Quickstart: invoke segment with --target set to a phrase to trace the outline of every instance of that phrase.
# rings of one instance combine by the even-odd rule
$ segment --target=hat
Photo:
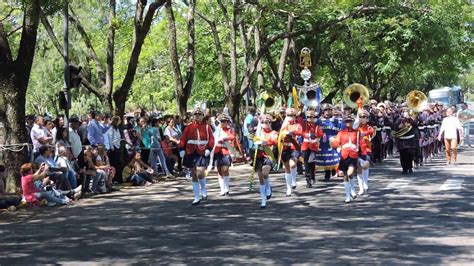
[[[367,110],[363,109],[362,109],[358,111],[358,116],[364,115],[367,116],[369,115],[369,112]]]
[[[373,105],[377,104],[377,101],[373,99],[371,101],[370,99],[370,104]]]
[[[44,122],[51,121],[52,121],[52,118],[49,116],[44,116],[43,120]]]
[[[384,103],[380,103],[378,104],[377,105],[378,108],[383,107],[385,110],[386,106]]]
[[[32,115],[26,115],[25,118],[25,120],[34,120],[35,117]]]
[[[354,122],[354,118],[353,117],[349,115],[349,116],[344,117],[344,122],[348,122],[349,121]]]
[[[332,106],[330,104],[326,103],[323,104],[321,109],[324,111],[325,110],[331,110],[332,108]]]
[[[69,122],[71,123],[80,122],[80,121],[77,115],[73,115],[69,118]]]
[[[229,116],[225,114],[221,114],[220,116],[219,114],[218,120],[221,121],[230,121],[230,117]]]
[[[270,121],[272,121],[272,116],[268,114],[265,114],[261,116],[261,122],[268,121],[272,122]]]

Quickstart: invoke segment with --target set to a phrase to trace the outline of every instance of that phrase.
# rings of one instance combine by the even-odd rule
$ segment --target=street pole
[[[69,25],[68,20],[68,0],[65,0],[64,5],[64,35],[63,39],[64,43],[63,47],[64,69],[64,87],[63,91],[68,102],[71,99],[67,99],[68,95],[69,95],[70,83],[69,58],[68,60],[68,29]],[[66,130],[66,139],[68,139],[69,123],[69,108],[65,107],[67,108],[64,108],[64,126]]]

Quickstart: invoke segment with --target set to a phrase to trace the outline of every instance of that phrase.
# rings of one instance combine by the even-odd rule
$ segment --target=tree
[[[168,34],[170,54],[171,63],[173,72],[175,93],[176,94],[177,111],[183,118],[186,112],[187,103],[190,96],[193,84],[195,70],[194,66],[195,62],[195,27],[194,22],[195,4],[195,0],[190,0],[188,5],[187,24],[188,39],[187,42],[187,69],[185,79],[182,78],[181,69],[178,57],[175,19],[171,3],[171,0],[167,0],[166,6],[166,12],[168,24]]]
[[[17,54],[16,58],[14,58],[10,43],[4,22],[10,15],[0,21],[0,122],[3,124],[4,130],[5,145],[12,145],[26,143],[25,114],[25,107],[26,95],[31,69],[36,47],[40,8],[40,0],[32,0],[30,1],[24,1],[22,6],[23,18],[21,29],[21,35]],[[19,152],[6,149],[4,161],[8,163],[6,171],[6,190],[12,192],[17,189],[20,179],[19,171],[21,164],[27,161],[27,149],[23,149]]]

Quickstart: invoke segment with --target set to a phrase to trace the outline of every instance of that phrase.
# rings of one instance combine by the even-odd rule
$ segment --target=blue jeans
[[[151,178],[149,177],[147,173],[136,173],[131,176],[130,179],[135,186],[142,186],[145,181],[152,182]]]
[[[77,187],[77,183],[76,174],[74,170],[70,169],[68,169],[67,175],[71,186],[71,189],[75,189]]]
[[[152,168],[154,171],[154,173],[157,173],[157,160],[159,159],[161,166],[163,170],[167,175],[170,173],[168,168],[166,164],[166,160],[162,149],[161,150],[161,145],[157,145],[156,147],[152,147],[151,150],[150,154],[149,163]]]
[[[45,198],[48,202],[48,206],[53,206],[57,204],[60,204],[64,205],[68,203],[68,200],[66,196],[64,196],[62,192],[56,190],[52,190],[46,191],[47,190],[43,190],[35,193],[36,198],[40,200]]]

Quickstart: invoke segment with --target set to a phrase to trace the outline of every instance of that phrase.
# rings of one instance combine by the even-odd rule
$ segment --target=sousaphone
[[[358,107],[358,100],[361,99],[362,101],[362,106],[366,104],[369,101],[370,95],[368,88],[363,85],[358,83],[354,83],[346,88],[343,93],[343,100],[346,105],[353,109],[357,109]]]
[[[414,90],[410,92],[409,92],[406,98],[406,103],[408,108],[414,112],[418,113],[422,111],[423,109],[427,107],[428,103],[428,97],[422,92],[418,90]]]

